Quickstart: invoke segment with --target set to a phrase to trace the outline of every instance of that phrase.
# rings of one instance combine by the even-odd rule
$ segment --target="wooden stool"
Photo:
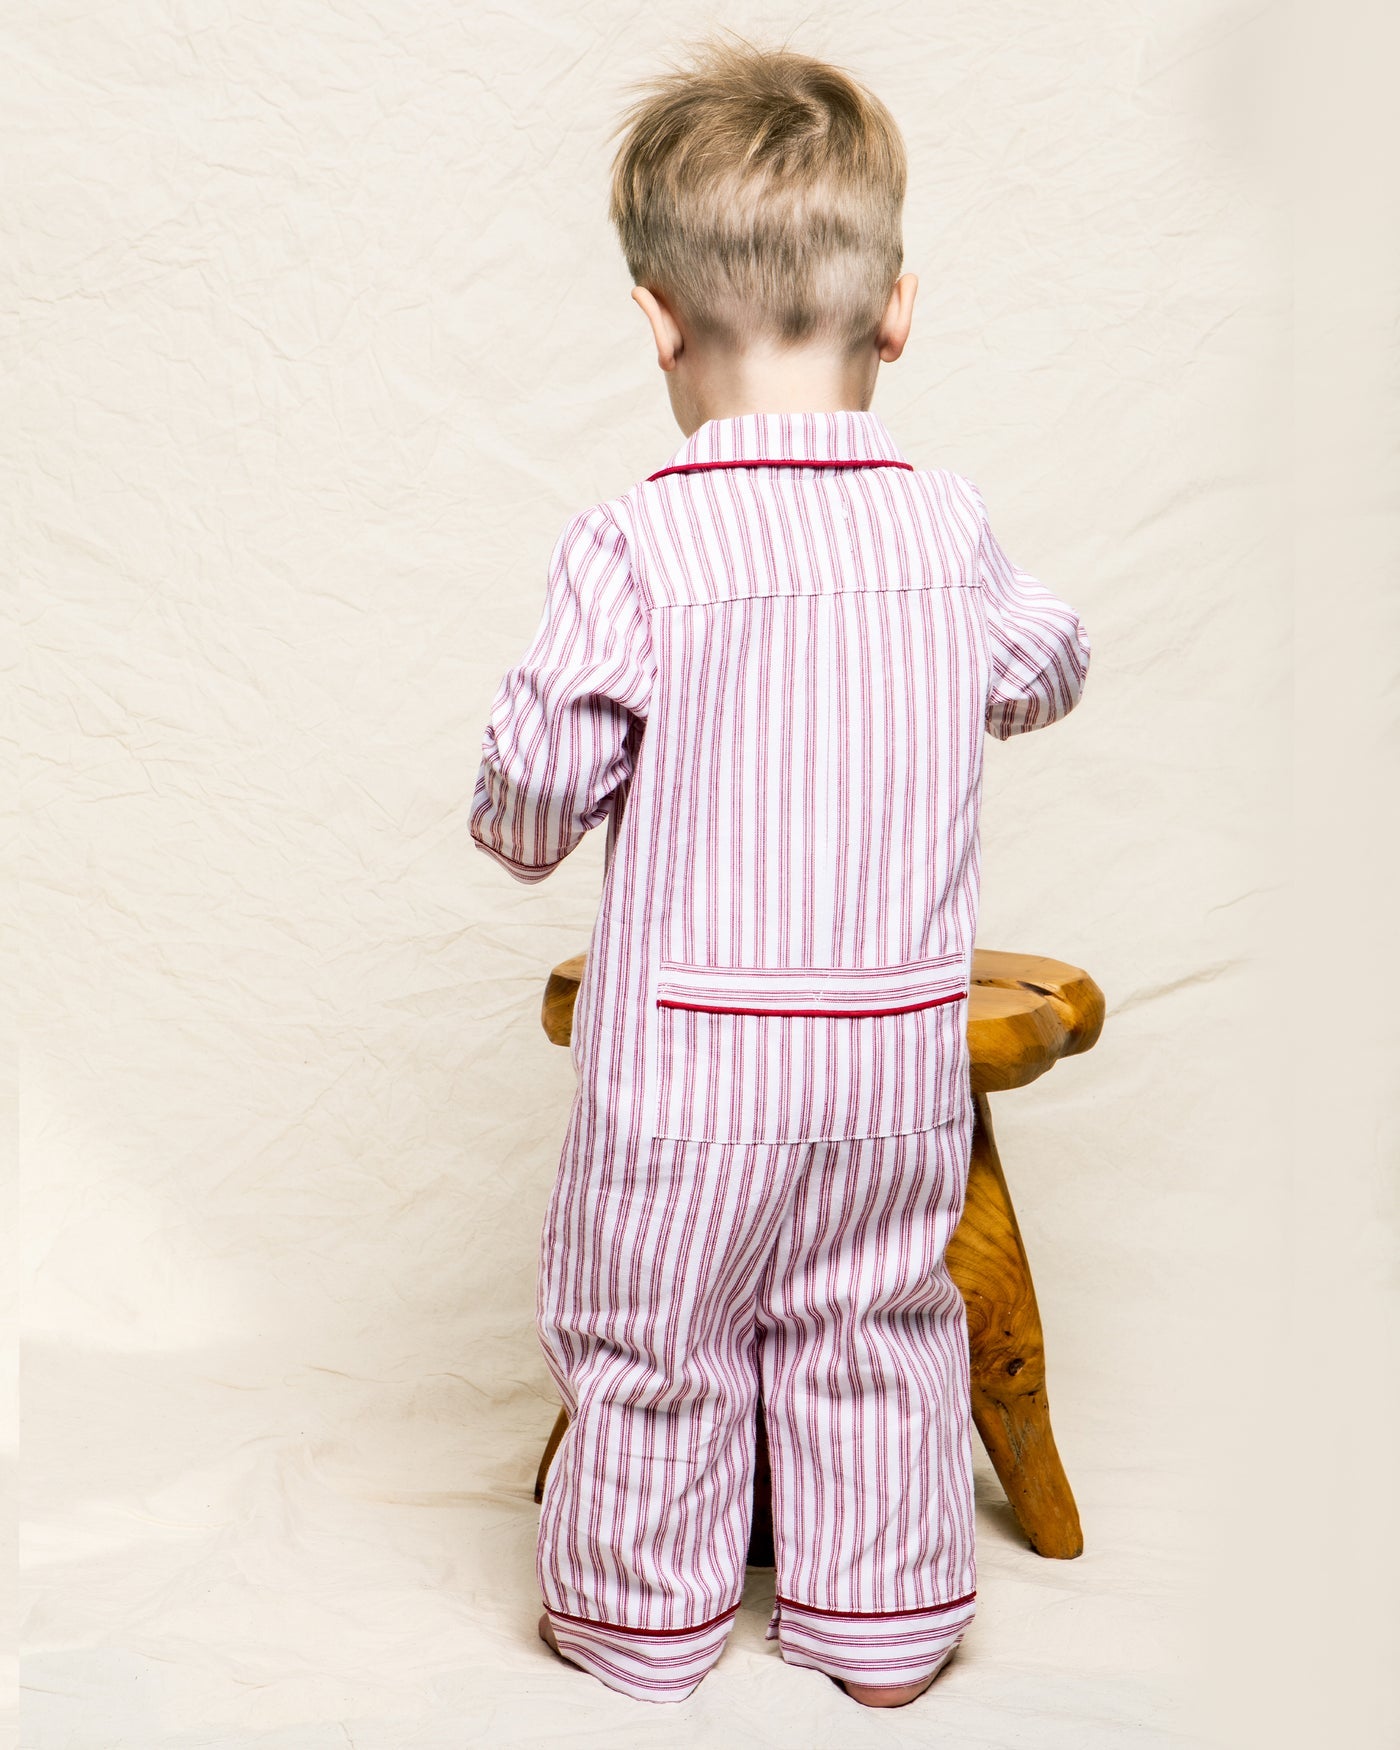
[[[974,1422],[1019,1523],[1034,1550],[1046,1557],[1072,1558],[1083,1551],[1078,1512],[1056,1448],[1049,1415],[1042,1330],[1029,1265],[992,1131],[988,1094],[1029,1084],[1062,1058],[1089,1050],[1099,1038],[1104,1016],[1103,994],[1086,972],[1048,958],[979,950],[974,954],[968,1019],[971,1077],[976,1113],[964,1212],[946,1253],[949,1272],[964,1298],[970,1346],[971,1397]],[[545,1033],[556,1044],[569,1044],[574,1006],[585,958],[582,954],[556,966],[547,983],[542,1014]],[[772,1565],[771,1488],[767,1452],[760,1413],[750,1564]],[[541,1501],[547,1470],[568,1423],[561,1409],[539,1467],[534,1498]]]

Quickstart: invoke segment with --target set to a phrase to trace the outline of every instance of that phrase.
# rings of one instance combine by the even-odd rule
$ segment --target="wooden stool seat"
[[[1044,957],[976,950],[968,1006],[968,1034],[975,1119],[966,1199],[961,1220],[947,1250],[948,1271],[961,1292],[967,1316],[973,1419],[1023,1531],[1041,1555],[1066,1558],[1080,1555],[1083,1545],[1078,1512],[1053,1439],[1046,1394],[1043,1336],[1030,1270],[992,1131],[988,1094],[1027,1085],[1049,1070],[1059,1058],[1090,1050],[1099,1037],[1104,1017],[1104,996],[1087,972]],[[568,1045],[585,955],[577,955],[555,967],[545,987],[542,1015],[544,1031],[555,1044]],[[769,1566],[772,1560],[769,1470],[760,1416],[750,1563]],[[534,1498],[540,1501],[549,1465],[568,1422],[561,1409],[539,1467]]]

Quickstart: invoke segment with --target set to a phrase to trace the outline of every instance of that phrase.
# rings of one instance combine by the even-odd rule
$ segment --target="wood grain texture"
[[[1092,1049],[1103,1026],[1105,1004],[1101,989],[1084,970],[1044,957],[977,949],[974,955],[968,1007],[968,1037],[976,1118],[963,1216],[946,1252],[949,1272],[962,1295],[967,1316],[973,1419],[1022,1530],[1038,1554],[1069,1559],[1083,1552],[1079,1514],[1057,1450],[1049,1416],[1042,1328],[1026,1252],[994,1138],[987,1094],[1029,1084],[1062,1058]],[[586,959],[581,953],[555,966],[546,985],[541,1018],[546,1035],[557,1045],[570,1043],[574,1006]],[[773,1562],[767,1453],[760,1413],[750,1563],[762,1566]],[[568,1424],[561,1409],[539,1467],[534,1498],[539,1502],[552,1458]]]
[[[1091,1049],[1100,1036],[1105,1014],[1104,995],[1093,979],[1083,969],[1045,957],[979,949],[973,955],[972,972],[974,986],[981,990],[990,987],[1021,990],[1042,995],[1054,1011],[1067,1037],[1061,1056],[1075,1055]]]
[[[969,1046],[972,1091],[983,1094],[1025,1085],[1047,1072],[1064,1052],[1069,1037],[1056,1012],[1043,994],[1021,988],[974,985],[969,994],[967,1031]]]
[[[1033,1548],[1044,1557],[1071,1558],[1082,1554],[1083,1540],[1077,1508],[1061,1463],[1050,1422],[1042,1328],[1026,1252],[996,1146],[987,1097],[979,1093],[963,1217],[947,1248],[948,1271],[963,1297],[968,1326],[973,1420],[1017,1519]]]
[[[547,1037],[556,1045],[566,1046],[571,1042],[573,1012],[587,956],[581,953],[562,962],[553,969],[547,981],[542,1002],[542,1024]]]

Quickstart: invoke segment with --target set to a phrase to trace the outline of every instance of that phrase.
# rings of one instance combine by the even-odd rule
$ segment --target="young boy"
[[[542,880],[592,827],[606,822],[606,877],[572,1031],[578,1086],[543,1238],[538,1329],[570,1421],[544,1493],[538,1564],[549,1644],[611,1687],[650,1701],[682,1700],[719,1657],[743,1588],[759,1400],[771,1452],[778,1600],[769,1629],[786,1661],[823,1671],[866,1705],[900,1706],[927,1689],[972,1620],[975,1582],[967,1326],[943,1253],[962,1211],[972,1123],[965,1011],[978,901],[978,815],[984,730],[1003,738],[1062,718],[1079,699],[1090,647],[1075,613],[1010,562],[991,532],[978,490],[953,472],[914,469],[869,407],[880,362],[898,360],[909,334],[916,280],[902,268],[903,143],[887,110],[840,71],[802,56],[721,46],[653,86],[631,113],[615,167],[611,209],[686,444],[645,482],[571,520],[554,551],[541,630],[495,698],[471,819],[474,839],[522,882]]]

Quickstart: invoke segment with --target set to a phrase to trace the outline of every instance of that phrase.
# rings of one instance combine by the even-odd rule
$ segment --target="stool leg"
[[[534,1499],[537,1504],[541,1502],[548,1473],[555,1454],[567,1428],[569,1419],[566,1411],[561,1407],[545,1447],[538,1470],[534,1490]]]
[[[968,1321],[973,1419],[1020,1525],[1037,1553],[1047,1557],[1072,1558],[1083,1552],[1079,1515],[1052,1434],[1046,1391],[1042,1328],[1027,1258],[994,1139],[987,1096],[978,1094],[967,1193],[962,1219],[946,1251],[949,1272],[963,1296]]]

